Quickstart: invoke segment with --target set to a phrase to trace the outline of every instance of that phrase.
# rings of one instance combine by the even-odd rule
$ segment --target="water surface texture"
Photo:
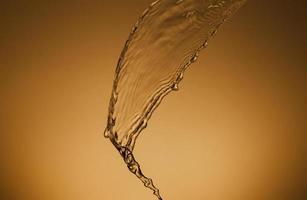
[[[124,160],[127,165],[129,170],[139,178],[143,182],[146,187],[150,188],[159,199],[162,199],[160,195],[157,187],[155,187],[151,179],[146,177],[142,172],[139,164],[132,153],[137,139],[141,132],[147,125],[147,123],[155,109],[158,107],[162,99],[170,92],[178,90],[178,84],[183,79],[184,71],[189,65],[197,60],[200,50],[206,47],[210,38],[216,33],[217,29],[243,5],[246,0],[174,0],[158,0],[150,5],[143,13],[132,29],[120,56],[116,70],[112,93],[110,101],[107,125],[105,132],[105,137],[109,138]]]

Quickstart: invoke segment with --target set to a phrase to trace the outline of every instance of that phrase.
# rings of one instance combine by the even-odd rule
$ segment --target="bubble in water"
[[[210,38],[214,35],[221,24],[235,13],[246,0],[157,0],[150,5],[142,14],[139,19],[133,27],[119,58],[115,74],[112,93],[110,101],[107,125],[104,135],[110,140],[119,152],[130,171],[138,177],[146,187],[150,188],[159,199],[162,199],[158,189],[154,185],[152,179],[146,177],[142,172],[139,164],[135,159],[133,152],[136,140],[142,130],[146,128],[149,119],[162,100],[169,92],[179,90],[178,84],[183,78],[185,69],[198,58],[200,50],[206,47]]]

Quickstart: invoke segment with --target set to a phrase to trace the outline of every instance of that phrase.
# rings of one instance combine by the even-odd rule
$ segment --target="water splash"
[[[183,78],[185,69],[191,64],[197,60],[200,50],[206,47],[210,38],[215,35],[218,28],[229,18],[244,4],[246,0],[157,0],[150,5],[143,13],[132,29],[120,56],[116,70],[112,93],[109,106],[109,111],[107,125],[104,135],[109,138],[124,160],[129,170],[139,178],[143,182],[146,187],[150,188],[159,199],[162,199],[157,188],[154,185],[151,179],[146,177],[142,172],[139,164],[135,159],[133,152],[136,140],[140,133],[147,125],[147,123],[155,109],[158,107],[162,99],[170,92],[178,90],[179,83]]]

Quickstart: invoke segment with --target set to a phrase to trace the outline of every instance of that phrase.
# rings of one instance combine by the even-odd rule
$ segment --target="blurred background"
[[[201,54],[197,62],[188,69],[178,91],[167,96],[151,118],[148,128],[142,132],[136,144],[135,155],[142,166],[145,174],[153,179],[165,200],[301,200],[307,197],[306,155],[307,127],[306,123],[307,81],[307,27],[306,0],[275,0],[250,0],[235,16],[222,27],[206,49]],[[13,0],[0,2],[0,153],[0,200],[116,200],[155,199],[151,192],[129,172],[117,151],[108,140],[103,137],[115,68],[121,50],[133,24],[152,0],[86,0],[64,1]]]

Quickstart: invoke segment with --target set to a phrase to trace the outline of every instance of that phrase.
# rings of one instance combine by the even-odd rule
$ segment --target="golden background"
[[[146,175],[152,178],[166,200],[302,200],[306,195],[306,113],[307,60],[306,56],[307,34],[306,1],[300,0],[292,1],[288,0],[254,1],[250,0],[234,17],[223,26],[195,64],[191,65],[180,85],[180,90],[166,97],[149,122],[148,128],[143,131],[136,144],[135,154]],[[155,199],[151,192],[129,172],[115,148],[103,136],[115,67],[122,48],[132,26],[151,0],[111,0],[41,1],[11,1],[0,2],[0,90],[0,137],[0,200],[116,200]]]

